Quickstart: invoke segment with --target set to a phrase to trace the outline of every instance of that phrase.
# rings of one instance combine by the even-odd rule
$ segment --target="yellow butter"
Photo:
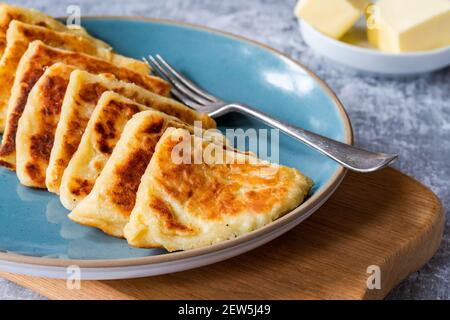
[[[375,46],[383,51],[395,53],[429,50],[449,46],[450,44],[450,0],[380,0],[368,9],[367,19],[368,25],[367,31],[369,41]]]
[[[359,19],[363,15],[365,8],[369,5],[370,1],[366,0],[300,0],[297,5],[294,12],[296,16],[304,20],[319,31],[333,38],[338,39],[342,37]]]

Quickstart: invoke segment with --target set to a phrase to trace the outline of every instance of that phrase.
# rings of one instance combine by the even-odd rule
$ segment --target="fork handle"
[[[264,122],[270,126],[276,128],[289,135],[297,139],[332,159],[348,169],[359,172],[372,172],[384,168],[397,159],[397,155],[373,152],[365,150],[334,140],[275,119],[264,113],[249,106],[238,104],[231,104],[226,106],[228,110],[223,113],[233,111],[249,115]],[[220,110],[215,116],[219,115]]]

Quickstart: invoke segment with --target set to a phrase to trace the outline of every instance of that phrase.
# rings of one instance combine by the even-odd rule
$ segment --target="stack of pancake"
[[[16,172],[19,180],[25,186],[45,189],[60,196],[63,205],[71,211],[69,218],[81,224],[98,228],[109,235],[126,238],[131,246],[151,248],[165,248],[170,251],[190,249],[209,245],[236,237],[266,225],[301,204],[310,191],[313,182],[297,170],[265,162],[250,154],[233,149],[224,137],[216,131],[194,134],[193,122],[201,123],[203,130],[216,128],[215,121],[206,114],[199,113],[170,98],[171,87],[165,80],[150,75],[150,67],[144,62],[119,55],[106,43],[89,35],[84,29],[69,27],[38,11],[0,4],[0,130],[4,133],[0,149],[0,165]],[[174,155],[180,155],[182,161],[174,161]],[[210,149],[208,158],[202,153]],[[204,161],[189,161],[199,157]]]

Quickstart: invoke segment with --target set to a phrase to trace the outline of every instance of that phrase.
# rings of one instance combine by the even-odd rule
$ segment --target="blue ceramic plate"
[[[237,101],[248,104],[280,119],[343,142],[352,143],[352,133],[349,120],[341,104],[324,83],[307,69],[272,49],[239,37],[208,29],[169,21],[115,18],[84,18],[83,23],[90,33],[110,43],[119,53],[140,59],[149,54],[160,53],[184,73],[207,90],[226,101]],[[37,190],[21,186],[14,173],[0,168],[0,266],[10,271],[52,276],[57,276],[53,272],[38,272],[35,266],[58,267],[73,264],[88,268],[100,268],[146,266],[164,263],[174,263],[187,259],[202,260],[202,264],[211,263],[214,259],[201,257],[215,254],[215,261],[241,253],[270,240],[293,227],[319,207],[340,183],[345,171],[334,162],[292,139],[280,134],[280,163],[297,168],[314,180],[315,185],[312,196],[300,207],[270,225],[242,237],[207,248],[169,254],[161,250],[134,249],[128,246],[126,241],[107,236],[96,229],[78,225],[67,218],[68,211],[62,207],[57,196],[42,190]],[[217,119],[220,129],[233,128],[266,128],[261,123],[238,114],[231,114]],[[145,275],[161,273],[194,267],[200,264],[183,263],[174,269],[160,267],[157,271],[144,273]],[[127,277],[97,275],[90,278],[102,278]]]

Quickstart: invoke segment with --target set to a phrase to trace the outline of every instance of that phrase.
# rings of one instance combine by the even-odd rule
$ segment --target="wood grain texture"
[[[52,299],[268,299],[379,299],[385,297],[391,289],[410,274],[424,265],[433,255],[440,244],[444,223],[444,212],[439,199],[429,190],[418,182],[393,169],[386,169],[380,172],[365,175],[349,173],[342,185],[324,206],[305,222],[283,236],[262,247],[235,258],[203,268],[167,275],[141,279],[108,281],[83,281],[80,290],[67,290],[65,280],[48,279],[2,273],[2,276],[38,292]],[[378,265],[381,270],[381,290],[368,290],[366,283],[369,276],[366,268],[371,265]]]

